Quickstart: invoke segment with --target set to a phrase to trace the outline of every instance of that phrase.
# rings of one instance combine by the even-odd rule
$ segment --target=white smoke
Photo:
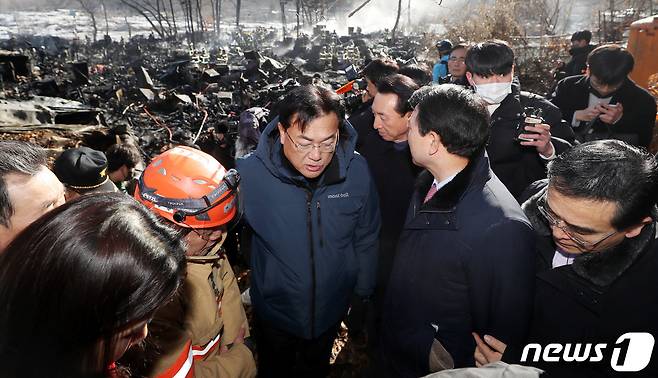
[[[335,30],[339,34],[346,34],[348,27],[360,27],[364,33],[376,32],[386,29],[390,30],[394,27],[397,15],[398,1],[394,0],[373,0],[350,18],[345,15],[336,19],[331,19],[326,21],[327,30]],[[443,17],[456,7],[460,6],[465,0],[445,0],[441,2],[437,0],[403,0],[398,29],[404,32],[412,29],[417,30],[421,23],[433,29],[439,27]],[[364,1],[353,1],[351,11],[356,9]],[[425,29],[423,31],[434,31]]]

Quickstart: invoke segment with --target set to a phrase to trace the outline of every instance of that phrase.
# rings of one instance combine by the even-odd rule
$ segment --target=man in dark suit
[[[655,194],[658,189],[658,166],[654,157],[645,151],[617,140],[603,140],[581,144],[559,156],[548,165],[548,180],[538,192],[522,205],[537,235],[537,269],[535,303],[529,335],[522,343],[504,345],[491,336],[476,337],[478,346],[474,354],[479,366],[502,358],[505,362],[531,365],[547,371],[551,377],[567,378],[623,376],[621,370],[634,377],[658,377],[658,348],[651,348],[658,333],[658,294],[652,288],[658,287],[658,245],[655,240],[656,200]],[[565,350],[536,356],[537,346],[545,352],[557,343]],[[638,337],[651,340],[651,344],[637,347],[636,340],[626,341]],[[628,336],[636,332],[643,336]]]
[[[420,169],[413,164],[407,140],[408,123],[412,110],[407,101],[419,86],[410,78],[400,74],[394,74],[380,80],[377,85],[377,93],[372,105],[373,123],[369,129],[360,129],[357,150],[366,159],[379,195],[382,223],[379,239],[379,254],[375,295],[372,299],[373,311],[368,315],[367,330],[369,352],[373,360],[378,356],[377,350],[383,300],[395,256],[397,243],[404,224],[416,177]],[[348,318],[348,327],[354,336],[359,331],[364,319],[359,319],[359,314],[366,315],[366,311],[359,311],[359,302],[352,302],[352,309]]]
[[[414,163],[426,169],[419,176],[400,238],[383,309],[382,338],[385,372],[378,376],[416,377],[447,368],[474,366],[473,351],[476,347],[470,332],[497,332],[505,342],[524,340],[532,306],[534,274],[534,233],[519,205],[491,169],[485,147],[490,134],[489,116],[485,106],[471,90],[452,84],[424,87],[415,92],[410,101],[415,108],[410,119],[408,141]]]
[[[656,103],[653,97],[645,90],[636,85],[628,76],[634,65],[633,56],[625,49],[617,45],[603,45],[593,50],[588,57],[588,66],[585,74],[566,78],[559,82],[556,89],[552,95],[551,102],[560,108],[564,120],[573,126],[579,141],[585,141],[615,138],[636,146],[649,147],[656,116]]]

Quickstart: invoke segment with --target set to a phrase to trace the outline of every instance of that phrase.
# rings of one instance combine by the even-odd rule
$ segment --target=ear
[[[434,155],[438,153],[441,149],[443,146],[441,142],[440,136],[435,132],[430,130],[429,134],[432,139],[430,146],[429,155]]]
[[[511,70],[511,76],[514,77],[515,67],[515,66],[513,63]]]
[[[407,112],[403,115],[404,116],[402,117],[407,119],[407,122],[411,117],[413,113],[413,111],[409,111]]]
[[[465,74],[465,76],[467,80],[471,86],[475,87],[476,85],[473,80],[473,76],[472,73],[467,71]]]
[[[633,238],[639,235],[643,229],[644,226],[653,222],[652,218],[650,217],[645,217],[639,224],[627,230],[625,234],[626,238]]]
[[[585,71],[585,74],[588,78],[590,75],[590,68],[588,64],[587,63]]]
[[[278,121],[277,127],[280,134],[280,142],[283,146],[284,142],[285,137],[286,139],[285,133],[286,131],[282,124],[279,122]]]

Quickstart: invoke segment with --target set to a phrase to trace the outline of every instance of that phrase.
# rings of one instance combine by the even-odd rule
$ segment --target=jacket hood
[[[619,244],[606,250],[588,253],[583,253],[576,256],[571,266],[575,274],[601,288],[609,285],[622,275],[647,249],[648,244],[652,243],[656,230],[654,221],[644,227],[640,235],[633,238],[627,238]],[[552,232],[547,222],[538,210],[537,200],[546,193],[547,187],[544,187],[521,206],[535,230],[540,236],[552,238]],[[654,207],[654,220],[656,211]]]
[[[303,186],[308,184],[307,180],[300,172],[296,171],[284,156],[278,128],[279,117],[277,115],[266,127],[261,136],[256,150],[255,155],[274,176],[285,182]],[[347,120],[344,120],[339,127],[339,142],[333,157],[330,163],[320,177],[317,185],[326,185],[344,180],[346,176],[349,165],[354,157],[357,138],[356,130],[352,126]]]

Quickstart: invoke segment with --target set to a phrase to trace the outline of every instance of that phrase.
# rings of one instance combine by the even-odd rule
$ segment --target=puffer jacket
[[[240,189],[245,218],[253,232],[251,258],[252,277],[250,293],[255,312],[264,321],[299,337],[309,339],[315,338],[334,325],[345,315],[352,295],[367,296],[373,293],[376,277],[378,241],[381,220],[377,194],[365,159],[354,151],[356,132],[347,121],[341,127],[340,142],[330,164],[315,183],[309,183],[284,157],[277,127],[278,119],[274,119],[265,129],[255,152],[237,161],[237,166],[242,178]]]

